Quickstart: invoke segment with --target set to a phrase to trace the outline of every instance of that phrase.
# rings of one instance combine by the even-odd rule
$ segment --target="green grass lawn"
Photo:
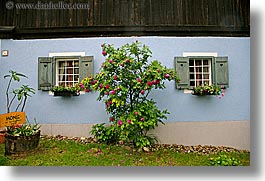
[[[136,151],[129,147],[123,146],[108,145],[95,143],[82,144],[67,140],[45,139],[41,139],[40,144],[37,150],[26,155],[4,157],[4,144],[0,144],[0,165],[13,166],[207,166],[211,165],[210,158],[217,158],[221,153],[207,155],[195,153],[183,153],[177,152],[168,148],[160,148],[155,151],[150,152]],[[229,158],[234,158],[240,161],[242,165],[246,166],[250,165],[250,152],[235,152],[233,153],[223,153]]]

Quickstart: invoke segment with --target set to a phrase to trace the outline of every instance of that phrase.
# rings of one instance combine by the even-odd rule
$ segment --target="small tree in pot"
[[[5,154],[8,155],[15,153],[18,153],[34,149],[38,146],[40,135],[40,127],[35,120],[35,124],[20,124],[25,122],[26,118],[24,111],[28,97],[31,97],[31,94],[35,94],[35,90],[27,85],[23,85],[16,89],[14,89],[10,92],[11,85],[13,81],[19,82],[21,78],[27,78],[27,76],[21,73],[18,73],[10,69],[9,74],[4,76],[4,79],[9,78],[6,91],[6,95],[7,105],[6,103],[7,110],[7,114],[3,116],[5,120],[0,120],[1,125],[6,126],[7,130],[5,136]],[[15,102],[18,105],[14,106],[15,112],[11,112],[12,104],[13,106]],[[10,93],[14,95],[10,98]],[[12,121],[8,122],[9,119],[12,119]],[[17,101],[15,101],[17,97]]]

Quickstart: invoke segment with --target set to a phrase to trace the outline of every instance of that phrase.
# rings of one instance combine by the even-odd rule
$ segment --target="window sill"
[[[184,94],[193,94],[193,90],[188,89],[184,89]]]

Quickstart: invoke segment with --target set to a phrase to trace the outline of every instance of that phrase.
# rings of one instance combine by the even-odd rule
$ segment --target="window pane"
[[[67,68],[67,74],[73,74],[73,69],[71,68]]]
[[[190,81],[190,86],[195,86],[195,81]]]
[[[65,69],[63,68],[59,68],[59,74],[64,74],[65,73]]]
[[[79,68],[75,68],[74,70],[74,74],[79,74]]]
[[[209,72],[209,68],[207,67],[203,67],[203,72]]]
[[[65,76],[63,75],[59,75],[59,79],[60,83],[61,81],[65,81]]]
[[[209,79],[209,74],[204,74],[203,77],[203,79]]]
[[[189,60],[189,66],[194,66],[194,60]]]
[[[195,65],[197,66],[201,65],[202,61],[200,60],[195,60]]]
[[[202,79],[202,74],[196,74],[196,79]]]
[[[203,60],[203,65],[208,65],[209,61],[207,60]]]
[[[73,83],[72,82],[68,82],[67,81],[66,86],[72,87],[73,85]]]
[[[77,75],[74,76],[74,81],[77,82],[78,82],[79,76]]]
[[[66,62],[62,61],[59,62],[59,67],[66,67],[67,66]]]
[[[195,79],[195,78],[194,74],[190,74],[190,79]]]
[[[64,82],[59,82],[59,86],[65,86]]]
[[[196,73],[202,72],[202,67],[196,67]]]
[[[79,61],[74,61],[74,67],[79,67]]]
[[[209,86],[209,81],[204,81],[204,84],[208,84]]]
[[[202,85],[202,81],[196,81],[196,85],[197,84],[196,86],[200,86]]]
[[[67,77],[67,81],[73,81],[73,76],[72,75],[68,75]]]
[[[69,67],[73,67],[73,62],[71,61],[67,61],[67,66]]]

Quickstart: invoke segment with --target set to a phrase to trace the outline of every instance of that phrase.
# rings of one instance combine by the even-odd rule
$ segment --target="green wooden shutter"
[[[229,83],[228,68],[228,57],[215,57],[214,65],[213,70],[214,68],[214,73],[213,82],[215,85],[224,86],[227,88],[229,87]]]
[[[179,77],[180,77],[180,82],[175,86],[179,89],[186,89],[190,87],[189,76],[189,61],[188,57],[177,57],[173,58],[175,59],[175,65],[176,71]]]
[[[46,91],[51,89],[54,85],[55,81],[54,77],[55,71],[55,65],[52,57],[39,57],[38,60],[38,89],[40,90],[44,90]]]
[[[83,56],[85,57],[80,57],[79,60],[79,79],[80,81],[86,77],[93,77],[93,56]]]

